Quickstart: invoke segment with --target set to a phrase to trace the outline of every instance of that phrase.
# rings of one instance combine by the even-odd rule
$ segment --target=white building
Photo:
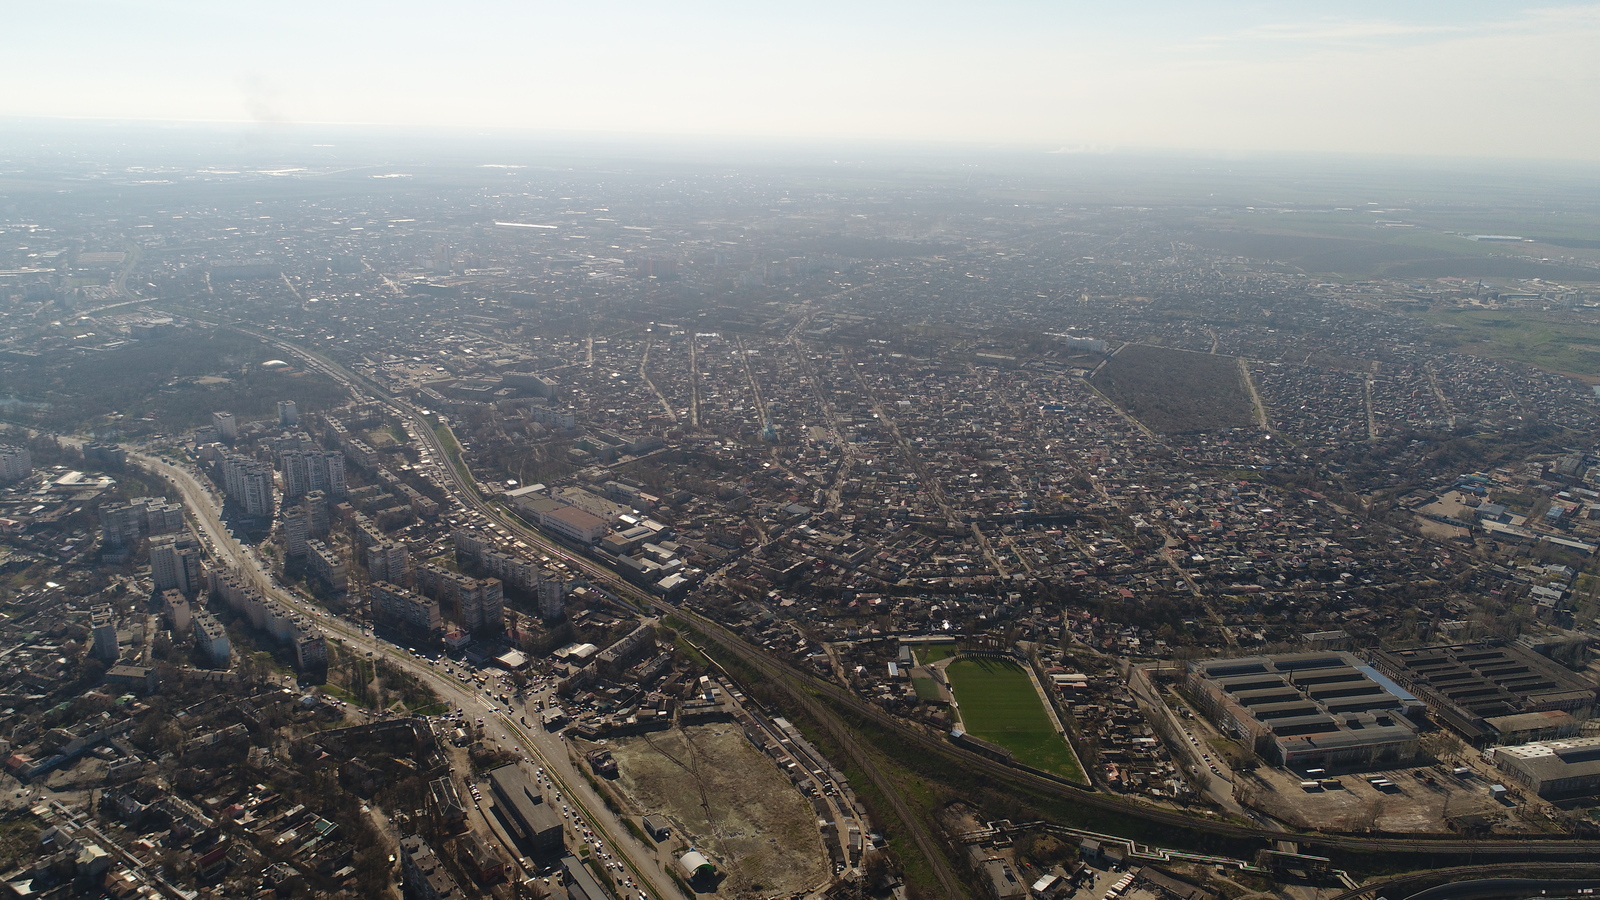
[[[238,438],[238,422],[236,418],[231,412],[218,411],[212,413],[212,423],[221,439],[230,444]]]
[[[198,610],[193,613],[192,622],[194,636],[198,646],[215,668],[226,668],[231,660],[231,646],[225,629],[208,611]]]
[[[21,479],[30,474],[32,469],[31,452],[25,447],[10,445],[0,445],[0,481],[9,481]]]
[[[198,592],[201,586],[201,557],[198,544],[193,538],[186,535],[160,535],[152,538],[149,547],[151,574],[157,590],[177,590],[186,595],[192,595]]]

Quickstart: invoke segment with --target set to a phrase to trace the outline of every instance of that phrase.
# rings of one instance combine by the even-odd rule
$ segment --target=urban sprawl
[[[853,897],[1366,898],[1444,868],[1591,879],[1600,854],[1596,548],[1600,545],[1599,377],[1497,347],[1477,327],[1576,329],[1549,353],[1586,361],[1600,320],[1600,259],[1531,237],[1443,229],[1427,208],[1372,204],[1126,207],[991,182],[688,169],[76,167],[39,172],[70,192],[0,194],[0,725],[3,890],[20,897]],[[1387,236],[1414,227],[1457,259],[1509,260],[1502,277],[1411,271],[1336,277],[1285,260],[1287,243],[1237,237],[1302,224]]]

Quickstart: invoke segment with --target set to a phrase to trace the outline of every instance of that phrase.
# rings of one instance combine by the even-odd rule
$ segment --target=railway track
[[[1049,797],[1149,824],[1204,835],[1257,842],[1266,850],[1285,840],[1297,842],[1303,849],[1360,854],[1416,854],[1514,858],[1524,861],[1583,862],[1600,859],[1600,841],[1566,836],[1535,835],[1489,839],[1464,839],[1452,836],[1369,836],[1315,832],[1279,832],[1151,806],[995,760],[962,748],[900,720],[835,683],[818,678],[774,658],[763,648],[754,646],[725,627],[687,608],[674,606],[643,591],[590,558],[508,518],[480,497],[475,484],[466,484],[453,466],[441,465],[446,481],[461,502],[534,546],[561,559],[640,607],[687,620],[724,650],[773,681],[814,715],[906,821],[914,839],[936,868],[945,858],[881,771],[859,747],[859,737],[851,733],[821,699],[946,760]],[[351,389],[359,385],[413,422],[438,459],[446,459],[441,444],[415,407],[331,360],[275,336],[236,326],[243,331],[311,361]]]

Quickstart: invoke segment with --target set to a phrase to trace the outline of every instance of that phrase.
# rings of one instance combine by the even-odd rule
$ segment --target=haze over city
[[[1096,3],[817,2],[800,7],[729,2],[467,3],[277,3],[268,8],[173,1],[142,3],[78,0],[55,4],[7,4],[7,26],[15,35],[0,116],[251,122],[262,126],[350,123],[571,133],[939,141],[1071,152],[1133,150],[1326,152],[1594,160],[1600,157],[1600,63],[1600,5],[1472,2],[1376,3],[1155,2],[1113,7]]]
[[[1590,900],[1600,880],[1600,106],[1600,5],[1183,3],[811,4],[290,3],[261,6],[102,1],[8,7],[13,40],[0,97],[0,896],[298,900]]]

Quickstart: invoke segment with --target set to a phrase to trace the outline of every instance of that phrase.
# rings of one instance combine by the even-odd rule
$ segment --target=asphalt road
[[[363,627],[343,619],[281,587],[253,551],[237,542],[221,519],[221,499],[186,468],[140,452],[129,452],[142,465],[166,478],[183,494],[213,558],[229,562],[269,596],[315,620],[329,636],[359,653],[381,656],[422,680],[444,700],[473,718],[484,717],[487,738],[543,767],[553,786],[575,813],[568,818],[569,828],[578,836],[587,827],[612,856],[617,856],[627,872],[612,872],[619,882],[630,876],[656,898],[675,897],[677,892],[665,868],[672,863],[638,842],[574,769],[559,735],[549,735],[537,726],[525,729],[507,713],[508,707],[496,703],[475,683],[468,683],[404,649],[368,633]],[[573,851],[583,842],[568,845]]]

